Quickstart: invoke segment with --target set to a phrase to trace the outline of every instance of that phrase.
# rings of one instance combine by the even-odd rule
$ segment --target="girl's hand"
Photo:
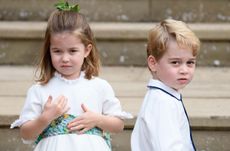
[[[69,126],[67,126],[70,132],[75,131],[77,131],[78,134],[82,134],[91,129],[97,126],[98,123],[100,122],[101,114],[92,112],[90,111],[89,110],[83,103],[81,106],[82,110],[83,108],[84,113],[80,116],[76,118],[67,125]]]
[[[68,101],[66,97],[62,96],[60,96],[53,101],[52,100],[52,96],[49,96],[47,101],[44,107],[44,109],[42,113],[43,117],[49,121],[50,122],[55,119],[67,112],[70,108],[69,107],[67,104],[67,100]]]

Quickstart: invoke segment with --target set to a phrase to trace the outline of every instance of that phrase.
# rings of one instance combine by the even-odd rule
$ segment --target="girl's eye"
[[[72,53],[74,53],[78,51],[79,50],[73,49],[69,51]]]
[[[79,51],[76,49],[71,49],[67,51],[69,52],[67,53],[74,54]]]
[[[52,51],[54,53],[61,53],[61,51],[57,49]]]

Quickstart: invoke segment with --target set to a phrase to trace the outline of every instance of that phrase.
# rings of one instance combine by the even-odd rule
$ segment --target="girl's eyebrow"
[[[50,47],[51,50],[56,50],[60,48],[54,47]]]
[[[67,49],[78,49],[77,45],[76,47],[71,47]]]
[[[68,50],[73,49],[78,49],[78,47],[72,47],[68,48]],[[55,47],[50,47],[50,49],[59,49],[61,48]]]

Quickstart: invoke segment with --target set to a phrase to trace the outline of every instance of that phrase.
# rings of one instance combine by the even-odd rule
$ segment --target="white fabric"
[[[166,91],[176,97],[176,98],[173,97],[159,89],[148,89],[145,97],[140,111],[131,137],[131,145],[132,151],[194,151],[190,136],[190,130],[189,125],[183,106],[182,102],[178,100],[180,100],[180,93],[168,87],[161,82],[160,81],[151,79],[148,86],[155,86],[160,88]]]
[[[108,82],[95,76],[91,81],[84,78],[84,72],[81,72],[80,78],[73,80],[68,80],[63,78],[60,74],[56,73],[54,77],[49,81],[49,83],[43,86],[39,84],[33,85],[28,91],[25,104],[23,109],[20,115],[19,119],[12,123],[11,128],[20,127],[24,123],[29,120],[35,119],[40,115],[50,94],[54,101],[59,95],[63,95],[68,98],[68,105],[71,107],[67,114],[71,114],[77,116],[81,115],[84,112],[81,108],[81,104],[84,103],[87,108],[92,111],[106,115],[116,116],[122,119],[132,118],[132,115],[128,113],[122,111],[121,106],[119,100],[115,97],[114,92],[112,88]],[[35,151],[83,151],[105,151],[110,150],[104,139],[98,136],[83,134],[84,135],[71,134],[62,135],[54,136],[41,140],[37,146],[36,145]]]

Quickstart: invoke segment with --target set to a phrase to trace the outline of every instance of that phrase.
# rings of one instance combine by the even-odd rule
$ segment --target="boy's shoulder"
[[[149,90],[146,95],[146,97],[144,101],[145,106],[146,110],[152,111],[150,110],[156,110],[160,109],[165,110],[172,110],[177,109],[180,104],[180,102],[175,98],[171,96],[163,91],[159,89],[149,89]]]
[[[162,82],[158,80],[152,79],[150,79],[150,80],[147,87],[148,87],[151,95],[153,95],[161,100],[180,100],[181,96],[181,94],[179,92],[168,86]]]
[[[150,95],[151,97],[152,98],[158,102],[159,101],[161,103],[173,103],[178,102],[178,100],[167,93],[166,93],[163,91],[159,89],[151,89],[151,91],[152,91]]]

